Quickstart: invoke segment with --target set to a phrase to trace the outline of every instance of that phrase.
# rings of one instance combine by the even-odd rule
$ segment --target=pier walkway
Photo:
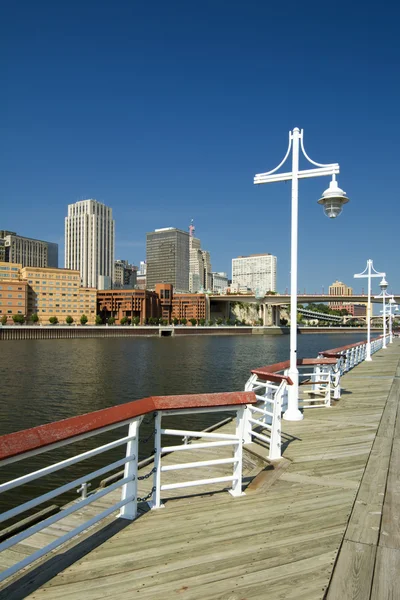
[[[394,343],[374,354],[372,362],[363,362],[341,378],[342,398],[331,407],[308,410],[302,422],[282,422],[284,442],[282,459],[271,464],[260,459],[260,446],[252,443],[245,454],[244,496],[234,498],[225,492],[196,489],[177,499],[170,490],[163,509],[145,512],[133,522],[111,518],[71,546],[67,546],[0,592],[0,599],[29,598],[39,600],[139,598],[143,600],[230,600],[277,599],[380,600],[400,598],[400,415],[398,410],[400,391],[400,343],[397,338]]]

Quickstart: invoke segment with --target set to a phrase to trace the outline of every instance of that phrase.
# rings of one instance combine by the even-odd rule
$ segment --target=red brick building
[[[145,324],[151,317],[155,318],[159,318],[159,299],[156,293],[151,291],[134,289],[136,290],[98,290],[97,295],[97,313],[102,317],[104,322],[109,318],[114,317],[118,322],[123,317],[127,317],[131,319],[137,317],[140,319],[140,324]]]
[[[141,290],[102,290],[97,292],[97,312],[102,318],[105,323],[109,317],[114,317],[118,323],[123,317],[132,319],[138,316],[142,325],[148,322],[150,318],[162,318],[169,323],[175,318],[179,320],[184,319],[207,319],[207,298],[205,294],[174,294],[172,284],[156,284],[155,291]]]

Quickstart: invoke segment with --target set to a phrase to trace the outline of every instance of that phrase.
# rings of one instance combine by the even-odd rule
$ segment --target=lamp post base
[[[372,361],[372,358],[369,356],[368,355],[365,359],[365,361]]]
[[[283,415],[283,419],[287,421],[300,421],[304,419],[304,415],[297,409],[293,410],[287,409]]]

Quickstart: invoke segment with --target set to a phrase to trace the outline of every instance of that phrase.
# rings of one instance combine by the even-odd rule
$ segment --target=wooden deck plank
[[[327,600],[367,600],[370,596],[376,551],[376,547],[372,545],[361,544],[356,542],[345,540],[341,549],[328,592],[326,596]]]
[[[371,596],[371,600],[397,600],[400,596],[400,550],[380,546],[377,551],[377,555],[374,575],[373,586]]]

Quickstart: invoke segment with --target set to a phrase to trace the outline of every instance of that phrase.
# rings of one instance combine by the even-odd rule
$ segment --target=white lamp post
[[[367,265],[363,272],[359,274],[355,274],[353,278],[368,278],[368,293],[367,316],[367,339],[366,356],[365,361],[372,361],[371,354],[370,331],[371,307],[371,277],[383,277],[387,274],[378,272],[374,269],[372,259],[367,259]]]
[[[377,296],[374,297],[377,299],[381,297],[382,297],[383,303],[383,312],[382,310],[383,316],[383,344],[382,348],[385,349],[387,348],[386,339],[386,310],[385,299],[387,296],[386,292],[388,285],[387,281],[386,281],[385,277],[383,277],[380,283],[381,292],[382,293]]]
[[[392,334],[393,324],[394,315],[393,313],[394,311],[398,311],[398,307],[395,301],[393,296],[391,296],[388,302],[389,308],[389,343],[393,343],[393,332]]]
[[[304,418],[298,407],[299,391],[299,378],[297,366],[297,264],[298,242],[298,179],[322,176],[332,176],[332,180],[328,189],[323,193],[322,198],[317,202],[323,205],[325,214],[330,218],[334,218],[342,212],[343,205],[349,201],[344,192],[338,187],[335,176],[339,173],[339,165],[335,163],[325,165],[317,163],[310,159],[304,150],[303,131],[295,128],[289,134],[289,143],[287,152],[281,163],[274,169],[268,172],[255,175],[254,184],[269,183],[292,180],[291,199],[291,295],[290,308],[291,312],[290,327],[290,362],[289,375],[293,383],[288,389],[288,408],[283,415],[284,419],[296,421]],[[299,170],[299,153],[300,147],[304,156],[315,168],[304,170]],[[292,172],[276,173],[286,161],[292,149]]]

